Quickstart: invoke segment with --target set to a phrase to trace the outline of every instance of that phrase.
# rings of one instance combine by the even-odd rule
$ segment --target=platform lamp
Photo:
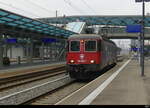
[[[142,25],[141,38],[140,37],[141,41],[141,76],[144,76],[144,36],[145,32],[144,34],[145,22],[145,2],[150,2],[150,0],[135,0],[135,2],[142,2],[143,3],[142,6],[142,15],[143,13],[142,18]]]

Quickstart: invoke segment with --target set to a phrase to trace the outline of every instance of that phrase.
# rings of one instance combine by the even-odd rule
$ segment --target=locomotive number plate
[[[87,61],[85,60],[78,60],[78,62],[82,62],[82,63]]]

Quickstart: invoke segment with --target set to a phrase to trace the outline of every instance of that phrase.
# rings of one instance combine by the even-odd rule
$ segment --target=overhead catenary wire
[[[40,17],[40,16],[35,14],[22,9],[16,7],[11,4],[3,3],[5,2],[0,2],[0,4],[10,7],[11,7],[17,10],[22,11],[36,17]]]
[[[84,0],[80,0],[93,12],[96,13],[94,9]]]
[[[33,11],[23,10],[23,9],[16,7],[13,3],[11,4],[6,3],[2,2],[0,2],[0,4],[4,5],[10,8],[10,7],[17,10],[21,11],[23,14],[23,12],[29,14],[31,16],[39,18],[38,17],[40,18],[41,16],[39,14],[35,13],[36,11],[33,13]],[[40,5],[30,0],[27,0],[27,2],[26,0],[24,4],[24,6],[28,7],[30,6],[25,6],[28,4],[25,4],[25,3],[29,3],[32,7],[32,5],[35,7],[41,8],[41,9],[45,11],[43,12],[49,13],[47,14],[53,13],[53,15],[56,15],[56,11],[50,10],[44,7],[43,7]],[[73,9],[78,12],[82,14],[84,13],[84,14],[86,13],[82,10],[70,0],[64,0],[65,3]],[[95,12],[89,4],[84,0],[81,1],[93,12]],[[19,2],[22,0],[20,0],[18,2],[22,3],[24,2]],[[33,8],[31,9],[33,10]],[[63,13],[62,15],[64,15]],[[58,10],[57,11],[58,13]]]
[[[42,6],[35,3],[30,0],[27,0],[28,2],[37,7],[40,8],[46,12],[50,14],[51,13],[55,14],[56,12],[57,11],[52,11],[46,8],[42,7]]]
[[[70,2],[72,1],[64,0],[64,2],[74,9],[76,11],[82,14],[83,14],[85,13]]]

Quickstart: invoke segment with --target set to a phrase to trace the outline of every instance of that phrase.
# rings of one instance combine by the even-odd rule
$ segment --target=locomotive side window
[[[96,41],[85,41],[85,51],[96,51],[97,48]]]
[[[70,44],[70,51],[80,51],[80,41],[71,41]]]

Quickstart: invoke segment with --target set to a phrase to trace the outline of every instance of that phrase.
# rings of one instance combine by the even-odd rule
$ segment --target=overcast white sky
[[[33,18],[42,17],[55,17],[56,15],[56,10],[58,10],[58,16],[63,16],[64,14],[68,16],[75,15],[141,15],[142,13],[142,4],[140,3],[135,3],[135,0],[0,0],[0,7],[3,9],[5,9],[22,15]],[[121,43],[125,43],[127,44],[123,47],[129,47],[130,41],[128,40],[122,40]],[[146,3],[146,13],[150,13],[150,3]],[[128,41],[128,45],[127,43]]]
[[[55,15],[55,11],[58,10],[58,15],[61,16],[64,14],[68,16],[73,15],[141,15],[142,8],[141,5],[143,4],[139,3],[135,3],[135,0],[0,0],[0,7],[4,9],[9,10],[13,12],[18,13],[22,15],[34,18],[37,17],[54,17]],[[150,3],[146,3],[146,13],[150,12]]]

